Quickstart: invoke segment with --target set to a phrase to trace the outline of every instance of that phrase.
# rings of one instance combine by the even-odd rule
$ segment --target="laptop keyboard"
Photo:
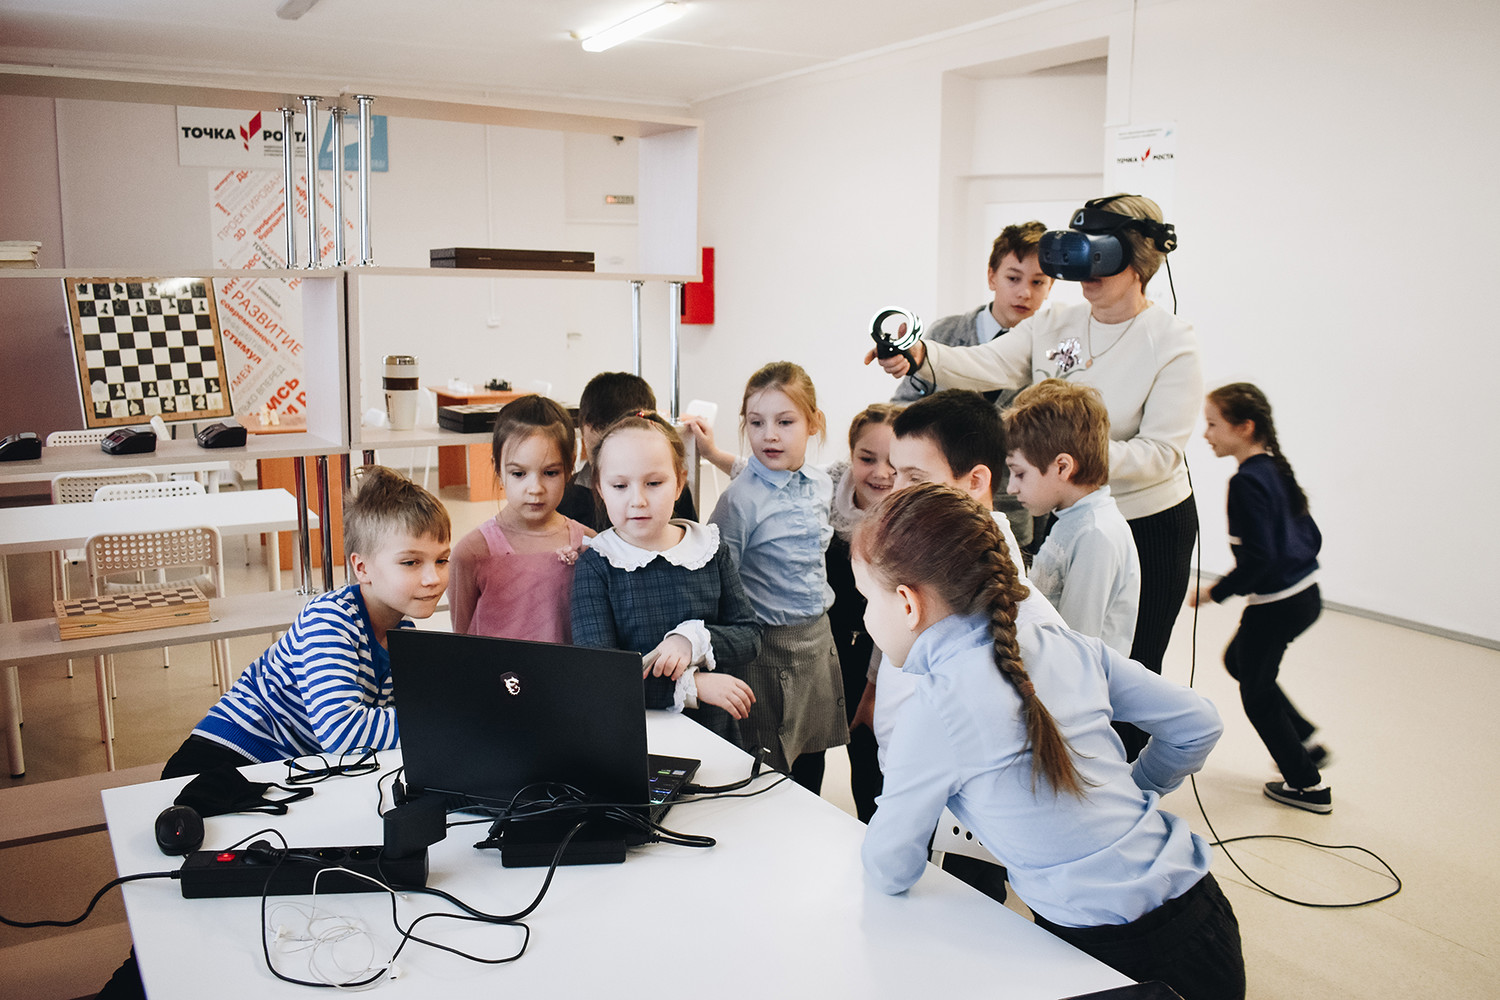
[[[677,794],[683,785],[690,781],[697,768],[699,762],[695,760],[659,755],[649,755],[649,801],[655,807],[667,802]]]

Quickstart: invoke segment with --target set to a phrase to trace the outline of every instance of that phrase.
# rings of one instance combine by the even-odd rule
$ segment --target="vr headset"
[[[1068,230],[1047,231],[1042,237],[1038,250],[1040,270],[1051,277],[1074,281],[1111,276],[1122,272],[1130,263],[1128,249],[1118,235],[1123,229],[1134,229],[1148,239],[1165,255],[1178,247],[1175,229],[1171,224],[1111,212],[1103,207],[1123,196],[1115,195],[1088,201],[1073,217]]]

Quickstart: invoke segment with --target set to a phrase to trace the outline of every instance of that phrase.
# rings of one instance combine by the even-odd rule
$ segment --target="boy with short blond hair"
[[[196,773],[224,764],[235,766],[319,753],[341,753],[357,747],[392,748],[398,739],[386,633],[432,615],[447,586],[451,536],[449,515],[438,498],[395,471],[374,465],[363,470],[358,491],[344,501],[344,540],[351,585],[310,599],[286,633],[245,670],[167,763],[163,778]]]
[[[1030,581],[1054,606],[1071,629],[1097,638],[1127,657],[1132,647],[1139,602],[1140,568],[1132,532],[1109,492],[1109,418],[1098,389],[1051,378],[1023,390],[1004,414],[1010,490],[1034,517],[1054,512],[1056,520],[1033,560]]]

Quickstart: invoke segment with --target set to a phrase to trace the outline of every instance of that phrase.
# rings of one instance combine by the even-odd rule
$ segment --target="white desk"
[[[6,557],[11,554],[82,547],[90,536],[108,532],[144,532],[211,524],[227,535],[273,533],[297,528],[296,501],[286,490],[256,490],[182,497],[34,506],[0,509],[0,621],[8,622],[11,616]],[[7,662],[0,683],[0,719],[4,722],[12,775],[24,773],[24,757],[20,734],[19,693],[15,663]],[[273,539],[266,551],[270,589],[280,589],[279,548]],[[57,659],[71,658],[78,647],[58,643]],[[309,513],[310,523],[316,524],[316,516]],[[203,626],[205,639],[213,636]]]
[[[789,781],[763,796],[678,805],[667,816],[668,827],[718,838],[709,851],[661,845],[632,849],[624,865],[561,867],[542,905],[528,919],[532,939],[527,954],[511,966],[484,967],[426,947],[409,945],[398,961],[403,975],[384,989],[402,997],[509,996],[523,997],[642,996],[765,1000],[769,997],[860,998],[991,995],[1016,1000],[1049,1000],[1128,984],[1127,979],[933,867],[906,896],[889,897],[865,886],[858,855],[864,826]],[[185,900],[175,880],[132,882],[122,888],[141,970],[151,1000],[202,997],[206,990],[221,998],[306,997],[308,990],[274,980],[261,957],[259,898]],[[389,774],[400,754],[382,752],[378,775],[330,779],[283,817],[249,814],[207,819],[205,849],[221,848],[257,830],[275,826],[295,848],[380,843],[381,823],[375,814],[375,779]],[[545,869],[504,869],[496,853],[473,849],[485,826],[456,827],[431,851],[429,883],[491,913],[519,911],[539,888]],[[151,822],[185,783],[186,779],[104,790],[102,795],[117,867],[122,875],[177,868],[155,848]],[[647,712],[652,751],[702,758],[701,783],[724,783],[746,774],[750,758],[681,716]],[[515,951],[518,930],[428,920],[422,927],[442,941],[492,956]],[[379,955],[388,957],[396,943],[385,895],[322,896],[326,911],[362,917],[374,936]],[[404,924],[420,913],[451,908],[432,897],[413,895],[397,904]],[[306,954],[274,954],[283,973],[307,979]],[[280,780],[284,764],[250,769],[255,780]]]

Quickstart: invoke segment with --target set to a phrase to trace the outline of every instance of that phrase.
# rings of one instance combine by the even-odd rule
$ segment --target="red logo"
[[[1142,156],[1141,159],[1144,162],[1150,159],[1151,151],[1149,147]]]
[[[249,147],[250,138],[260,132],[262,121],[262,113],[257,113],[249,122],[247,126],[240,126],[239,133],[243,141],[245,151],[249,151]]]

